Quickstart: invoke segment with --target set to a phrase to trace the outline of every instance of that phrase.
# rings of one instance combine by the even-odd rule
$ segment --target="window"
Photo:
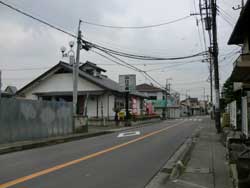
[[[156,100],[157,98],[157,96],[149,96],[149,99],[152,100]]]

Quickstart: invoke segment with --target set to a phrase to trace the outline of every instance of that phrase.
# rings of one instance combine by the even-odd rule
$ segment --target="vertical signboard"
[[[132,114],[135,115],[137,114],[137,101],[135,97],[132,97]]]
[[[130,74],[126,75],[119,75],[119,82],[120,90],[126,92],[124,91],[132,92],[130,91],[135,91],[136,89],[136,75],[134,74]]]

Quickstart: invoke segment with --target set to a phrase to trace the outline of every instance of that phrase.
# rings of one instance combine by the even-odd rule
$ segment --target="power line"
[[[224,17],[222,13],[221,15],[221,12],[219,12],[220,14],[219,15],[229,26],[233,28],[234,27],[233,23],[231,23],[225,16]]]
[[[83,20],[83,23],[94,26],[107,28],[114,29],[144,29],[158,27],[174,23],[184,20],[190,17],[190,15],[188,16],[186,16],[170,21],[157,24],[148,25],[142,26],[118,26],[108,25],[100,24],[92,22],[86,21]]]
[[[113,62],[122,66],[126,66],[126,67],[138,72],[143,74],[158,85],[162,88],[164,88],[161,84],[145,71],[134,66],[119,58],[107,52],[104,52],[113,58],[117,60],[114,60],[102,54],[95,51],[91,50],[92,52],[96,53],[101,56],[107,59],[112,61]],[[118,61],[120,62],[117,62]]]
[[[156,60],[160,61],[165,60],[178,60],[191,58],[199,56],[202,56],[206,54],[206,52],[201,52],[194,54],[186,56],[178,57],[158,57],[142,55],[132,54],[119,51],[113,50],[109,48],[104,47],[93,43],[88,42],[84,40],[83,41],[83,42],[91,47],[95,48],[106,53],[106,52],[112,54],[128,58],[132,59],[143,60]]]
[[[217,8],[222,12],[233,22],[234,22],[234,19],[231,14],[230,14],[225,10],[219,6],[217,4]]]
[[[151,69],[147,70],[147,72],[151,72],[154,71],[167,69],[172,68],[179,67],[180,66],[189,64],[193,63],[197,63],[200,61],[191,61],[189,62],[184,62],[176,64],[174,64],[167,66],[159,68]]]
[[[199,21],[197,17],[198,16],[195,16],[197,29],[198,33],[199,41],[201,50],[203,48],[202,43],[200,30],[199,25]],[[194,11],[197,12],[195,1],[196,0],[193,0],[194,7]]]
[[[161,58],[157,57],[145,56],[130,54],[122,52],[117,51],[103,47],[93,43],[83,40],[83,43],[87,44],[92,47],[96,48],[102,51],[104,51],[117,55],[129,58],[144,60],[174,60],[190,58],[202,55],[202,53],[192,55],[183,57],[167,58]],[[35,17],[30,14],[19,9],[2,1],[0,1],[0,5],[1,4],[15,11],[24,15],[41,23],[50,27],[66,34],[72,37],[76,38],[77,37],[73,34],[68,32],[41,19]]]
[[[3,71],[7,71],[5,72],[9,71],[7,72],[16,71],[27,71],[38,70],[42,70],[47,69],[52,67],[38,67],[36,68],[22,68],[8,69],[0,69]]]
[[[178,83],[178,82],[174,84],[176,85],[180,85],[193,84],[201,83],[205,83],[208,81],[203,80],[205,81],[202,80],[198,81],[184,82]]]
[[[202,28],[203,35],[204,45],[205,51],[208,50],[207,45],[205,33],[205,28],[204,24],[203,19],[202,6],[201,8],[202,4],[201,6],[201,0],[199,0],[200,14],[201,18]]]
[[[123,66],[127,68],[131,69],[135,71],[137,71],[137,70],[131,67],[118,62],[119,61],[116,61],[103,54],[100,53],[94,50],[89,50],[92,52],[104,58],[117,64],[121,66]],[[111,65],[113,65],[112,63]]]
[[[234,27],[234,22],[231,16],[232,15],[230,15],[225,11],[217,5],[217,8],[216,6],[218,13],[219,11],[219,14],[224,21],[228,23],[231,27]]]
[[[37,21],[54,29],[64,33],[72,37],[76,38],[76,35],[75,35],[60,28],[51,24],[46,21],[43,20],[39,18],[37,18],[26,12],[24,12],[24,11],[17,8],[15,8],[15,7],[0,0],[0,4],[1,4],[19,13]]]

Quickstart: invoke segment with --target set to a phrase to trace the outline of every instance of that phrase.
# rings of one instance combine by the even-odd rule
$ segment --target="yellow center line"
[[[67,167],[81,162],[87,160],[104,154],[120,148],[139,141],[149,137],[160,133],[174,127],[178,126],[186,121],[183,121],[159,130],[146,134],[145,135],[129,141],[106,149],[100,151],[83,157],[78,159],[67,162],[44,170],[39,171],[34,173],[17,179],[1,184],[0,183],[0,188],[7,188],[12,186],[35,178],[61,169]]]

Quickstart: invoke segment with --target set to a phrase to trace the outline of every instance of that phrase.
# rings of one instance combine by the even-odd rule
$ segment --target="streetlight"
[[[64,58],[68,57],[69,59],[69,63],[72,67],[73,71],[73,116],[74,118],[77,114],[77,88],[76,84],[77,84],[75,79],[76,75],[76,68],[75,57],[75,53],[73,49],[74,45],[74,41],[70,41],[69,44],[70,49],[68,52],[65,46],[61,47],[61,49],[62,57]]]
[[[74,41],[70,41],[69,44],[70,50],[67,52],[66,53],[67,49],[65,46],[62,46],[60,50],[61,50],[62,56],[64,58],[69,57],[69,61],[70,65],[74,65],[75,63],[75,53],[73,49],[74,45]]]

